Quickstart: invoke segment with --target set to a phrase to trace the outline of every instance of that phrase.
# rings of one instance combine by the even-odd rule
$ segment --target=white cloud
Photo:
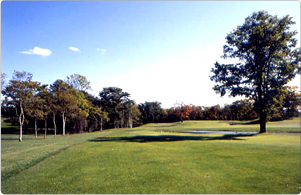
[[[80,52],[80,50],[78,48],[74,47],[69,47],[69,49],[75,51]]]
[[[118,60],[117,62],[122,65],[126,63],[125,62],[124,60]]]
[[[100,52],[101,55],[104,55],[106,53],[106,49],[100,48],[96,48],[96,50]]]
[[[27,51],[23,51],[19,53],[21,53],[31,55],[35,55],[48,56],[53,53],[50,51],[51,50],[41,48],[39,47],[34,47],[34,49],[30,49]]]

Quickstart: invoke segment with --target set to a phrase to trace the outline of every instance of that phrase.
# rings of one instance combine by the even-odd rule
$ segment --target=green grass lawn
[[[162,124],[150,124],[131,129],[107,130],[103,132],[99,132],[53,137],[49,136],[45,139],[41,136],[36,139],[31,135],[25,135],[22,143],[18,143],[18,135],[1,134],[1,192],[5,194],[10,193],[34,193],[39,194],[44,193],[77,194],[75,193],[120,194],[128,193],[137,194],[147,193],[152,194],[179,194],[183,193],[196,194],[242,193],[269,194],[297,194],[301,192],[300,173],[300,133],[270,133],[251,136],[241,136],[217,134],[193,134],[183,133],[183,131],[196,130],[232,130],[236,128],[242,131],[259,130],[259,126],[239,125],[231,126],[227,123],[220,121],[186,121],[182,124],[178,123]],[[288,121],[268,123],[268,131],[277,132],[297,131],[295,127],[300,127],[299,118]]]
[[[184,121],[184,123],[176,122],[178,123],[164,124],[149,124],[146,126],[159,130],[165,130],[169,131],[176,132],[203,130],[215,130],[236,131],[240,131],[259,132],[259,124],[248,124],[253,121],[206,121],[208,120],[200,121],[196,121],[193,120],[189,121]],[[291,133],[295,132],[296,133],[301,133],[300,124],[300,118],[295,118],[279,122],[267,122],[267,132],[272,133],[272,132],[277,133],[287,133],[287,132]],[[235,123],[237,125],[231,125],[231,123]]]

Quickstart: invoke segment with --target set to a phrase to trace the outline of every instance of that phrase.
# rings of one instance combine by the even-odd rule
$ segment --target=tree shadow
[[[247,134],[249,135],[243,134],[225,134],[227,135],[219,136],[194,136],[174,135],[160,135],[156,136],[146,135],[142,135],[130,137],[99,137],[95,139],[88,140],[88,141],[93,142],[102,142],[113,141],[134,142],[142,143],[149,142],[163,142],[184,141],[200,141],[221,140],[246,140],[238,137],[248,137],[258,135],[256,134]]]
[[[1,127],[1,134],[19,134],[19,130],[20,132],[19,128],[9,127]]]
[[[233,122],[229,124],[231,125],[249,125],[256,124],[260,124],[260,120],[255,120],[254,121],[246,122],[242,122],[235,123]]]

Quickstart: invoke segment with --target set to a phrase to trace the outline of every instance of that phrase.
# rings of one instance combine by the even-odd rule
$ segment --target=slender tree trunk
[[[82,119],[80,117],[79,122],[79,132],[82,133],[83,131]]]
[[[53,117],[54,131],[54,137],[56,137],[56,126],[55,117],[55,113],[53,113]]]
[[[103,129],[103,120],[101,116],[100,129],[101,133]]]
[[[98,125],[98,121],[96,117],[94,115],[95,123],[95,129],[97,129]]]
[[[133,122],[132,118],[129,118],[129,128],[133,128]]]
[[[47,127],[48,129],[47,124],[47,119],[45,117],[45,129],[44,140],[46,138],[47,132]]]
[[[83,131],[86,131],[87,130],[87,126],[86,123],[87,125],[86,118],[84,118],[83,123]]]
[[[63,124],[63,136],[65,136],[65,127],[66,119],[64,111],[62,114]]]
[[[37,138],[37,118],[35,118],[35,128],[34,126],[35,130],[35,138]]]
[[[133,118],[129,117],[128,122],[128,128],[132,128],[132,119]]]
[[[22,130],[23,132],[22,128],[25,118],[23,109],[22,105],[22,101],[20,101],[20,107],[19,122],[20,131],[19,138],[19,142],[22,142]],[[18,117],[17,109],[16,107],[16,113]]]
[[[125,119],[124,115],[124,111],[123,109],[122,114],[120,121],[120,128],[124,128],[124,119],[125,121],[124,117]]]
[[[154,118],[154,113],[152,113],[152,121],[154,124],[154,120],[155,116]]]
[[[19,142],[22,142],[22,125],[20,125],[20,131],[19,138]]]
[[[22,142],[22,128],[24,121],[24,116],[23,109],[20,110],[22,110],[20,115],[19,118],[19,123],[20,131],[19,138],[19,142]]]

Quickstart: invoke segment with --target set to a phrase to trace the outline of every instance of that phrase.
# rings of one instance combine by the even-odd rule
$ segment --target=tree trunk
[[[260,114],[260,132],[258,133],[265,133],[266,131],[266,117],[267,117],[265,112],[261,109]]]
[[[124,111],[123,109],[122,114],[120,121],[120,128],[124,128],[124,122],[125,118],[124,115]]]
[[[24,116],[23,115],[25,114],[20,114],[19,119],[20,134],[19,135],[19,142],[22,142],[22,128],[24,120]]]
[[[98,121],[94,115],[95,121],[95,129],[99,128],[98,127]]]
[[[23,112],[22,114],[20,114],[19,118],[20,132],[19,138],[19,142],[22,142],[22,129],[24,118],[23,114],[24,116]]]
[[[20,102],[20,108],[21,112],[20,110],[19,121],[20,131],[19,138],[19,142],[22,142],[22,127],[25,119],[24,112],[22,106],[22,102]],[[17,113],[17,108],[16,111]]]
[[[154,124],[155,119],[154,121],[155,116],[154,118],[154,113],[152,113],[152,121]]]
[[[35,130],[35,138],[37,138],[37,118],[35,118],[35,128],[34,126]]]
[[[129,120],[129,128],[133,128],[133,121],[131,117]]]
[[[103,120],[101,116],[100,129],[101,133],[103,129]]]
[[[45,119],[45,129],[44,140],[46,138],[47,132],[47,127],[48,129],[47,124],[47,119]]]
[[[55,117],[55,113],[53,113],[53,117],[54,131],[54,138],[56,135],[56,126]]]
[[[258,89],[259,106],[259,110],[260,124],[260,132],[258,133],[265,133],[266,131],[266,119],[267,115],[266,111],[263,110],[265,110],[264,99],[262,96],[263,92],[262,91],[261,86],[259,86]],[[262,84],[261,78],[260,81]]]
[[[79,132],[82,133],[83,132],[83,128],[82,119],[80,117],[79,122]]]
[[[64,111],[62,114],[63,124],[63,136],[65,136],[65,127],[66,119]]]
[[[183,123],[183,117],[181,112],[180,117],[181,123]]]
[[[19,142],[22,142],[22,125],[20,125],[20,131],[19,138]]]

